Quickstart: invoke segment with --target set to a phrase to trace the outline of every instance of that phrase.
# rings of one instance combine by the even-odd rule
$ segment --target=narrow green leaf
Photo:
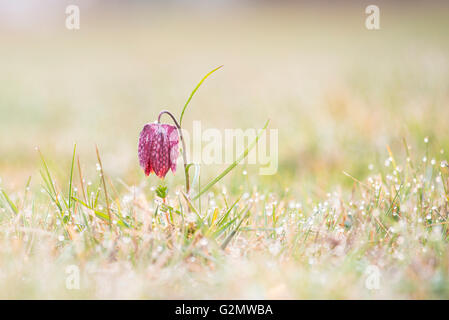
[[[68,202],[69,212],[71,207],[72,187],[73,177],[73,173],[75,158],[76,148],[76,144],[74,144],[73,154],[72,159],[71,167],[69,185],[68,198]]]
[[[395,195],[395,196],[386,214],[386,216],[389,216],[391,213],[398,197],[399,197],[399,194],[402,188],[402,184],[401,184]]]
[[[241,194],[238,198],[227,211],[223,216],[217,223],[219,226],[223,224],[227,219],[229,215],[232,210],[240,200],[242,196]]]
[[[191,201],[187,195],[183,192],[182,193],[182,194],[188,205],[192,211],[196,214],[200,221],[202,226],[204,223],[204,221],[200,214],[199,215],[198,211],[193,205]]]
[[[99,164],[101,176],[101,179],[103,186],[106,204],[106,207],[109,219],[109,226],[111,230],[112,228],[112,220],[111,215],[109,202],[109,198],[107,190],[103,168],[101,159],[97,145],[95,146],[96,150],[97,158]]]
[[[219,69],[223,67],[223,65],[220,66],[214,69],[205,75],[197,85],[191,93],[182,110],[179,122],[180,125],[182,125],[183,116],[185,111],[193,96],[204,81],[213,73]]]
[[[18,210],[17,207],[9,197],[4,190],[1,190],[2,193],[4,197],[8,203],[12,211],[16,214],[18,214]]]
[[[218,237],[222,234],[237,220],[237,217],[235,217],[232,219],[227,223],[222,226],[213,233],[215,239],[216,238]]]
[[[89,206],[89,205],[85,203],[81,200],[77,198],[72,196],[71,198],[79,203],[84,206],[90,209],[94,209],[93,208]]]
[[[97,217],[102,219],[108,222],[108,223],[112,223],[109,213],[107,214],[100,211],[96,210],[85,203],[81,200],[75,197],[71,197],[72,199],[73,200],[79,203],[85,207],[94,211],[94,212]],[[130,227],[128,224],[119,217],[120,218],[116,221],[119,226]]]
[[[235,161],[228,167],[218,176],[210,182],[200,191],[192,198],[192,200],[196,200],[197,199],[225,176],[232,170],[236,167],[239,162],[246,158],[249,153],[256,145],[261,135],[267,127],[269,123],[269,119],[267,121],[263,128],[259,133],[253,142],[245,150],[239,158]]]
[[[230,233],[221,246],[221,250],[222,248],[224,250],[229,243],[238,231],[245,219],[249,217],[249,210],[250,208],[248,207],[243,218],[240,221],[235,229]]]
[[[94,210],[93,210],[96,216],[101,219],[109,223],[110,224],[112,224],[112,220],[109,218],[109,214],[104,213],[100,211]],[[129,229],[129,225],[125,222],[121,220],[117,220],[117,225],[124,227],[128,227]]]
[[[38,150],[40,155],[43,166],[45,170],[46,176],[47,174],[47,179],[46,179],[49,185],[50,187],[51,185],[51,189],[49,188],[53,193],[56,197],[57,193],[51,175],[45,160],[40,150]],[[44,178],[44,176],[42,173],[42,177]]]

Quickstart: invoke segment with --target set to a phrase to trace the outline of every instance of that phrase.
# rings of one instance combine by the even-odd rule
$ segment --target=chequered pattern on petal
[[[146,124],[140,134],[139,140],[138,153],[140,165],[144,170],[145,174],[148,175],[153,171],[159,178],[164,178],[170,168],[174,173],[176,169],[176,162],[178,154],[178,147],[179,139],[177,129],[175,126],[164,124],[151,123],[153,124]]]
[[[179,137],[177,128],[173,126],[167,125],[167,132],[169,140],[170,150],[170,167],[173,173],[176,171],[177,159],[178,159],[179,151],[179,146],[178,148],[179,141]]]
[[[144,170],[145,174],[148,175],[153,171],[150,164],[150,147],[154,136],[155,126],[154,124],[146,124],[140,133],[138,149],[138,153],[140,165]]]

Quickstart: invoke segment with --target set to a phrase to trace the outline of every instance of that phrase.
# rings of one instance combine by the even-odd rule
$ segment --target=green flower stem
[[[164,110],[159,113],[158,119],[158,123],[160,123],[161,115],[165,114],[169,115],[175,124],[178,130],[182,146],[182,155],[184,166],[185,177],[186,183],[186,194],[189,195],[190,191],[190,183],[187,160],[186,155],[186,149],[181,127],[176,119],[171,112],[167,111],[168,110]]]

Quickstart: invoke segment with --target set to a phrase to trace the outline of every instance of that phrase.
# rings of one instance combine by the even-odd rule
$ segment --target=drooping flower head
[[[178,156],[178,148],[179,138],[177,128],[174,126],[166,124],[154,123],[146,124],[140,134],[138,150],[138,155],[140,164],[147,176],[153,172],[160,178],[164,178],[169,170],[170,168],[174,173],[176,170],[176,163]]]

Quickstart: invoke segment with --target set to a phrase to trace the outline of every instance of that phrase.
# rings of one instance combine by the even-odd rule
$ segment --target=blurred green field
[[[266,8],[216,12],[133,10],[109,11],[102,8],[84,15],[78,32],[67,31],[59,19],[46,26],[15,30],[3,28],[1,32],[3,46],[0,70],[0,133],[2,137],[0,165],[3,180],[13,188],[23,184],[36,165],[34,147],[38,146],[55,161],[63,164],[69,161],[73,143],[77,142],[83,159],[95,159],[93,146],[96,142],[105,155],[105,167],[134,184],[142,178],[136,162],[137,136],[144,123],[153,121],[161,108],[166,107],[178,114],[188,95],[198,80],[210,69],[222,63],[226,66],[203,86],[190,106],[185,123],[187,130],[192,120],[201,120],[204,127],[231,128],[260,128],[268,117],[272,128],[279,128],[279,176],[271,177],[270,182],[287,179],[286,184],[310,180],[320,188],[342,182],[341,171],[346,170],[359,177],[366,175],[369,162],[380,166],[387,156],[386,145],[400,150],[402,137],[406,137],[417,150],[423,150],[424,136],[432,137],[437,149],[447,147],[449,143],[446,133],[448,115],[448,69],[447,10],[394,8],[382,10],[382,30],[372,32],[365,29],[363,6],[340,8],[323,6],[315,8],[296,7],[292,9]]]
[[[204,74],[220,64],[225,66],[209,78],[193,98],[183,123],[188,131],[194,120],[201,120],[203,128],[261,128],[269,118],[270,128],[279,129],[279,170],[274,176],[258,176],[258,166],[240,166],[213,190],[218,198],[222,187],[226,187],[233,202],[242,194],[264,194],[280,205],[279,212],[298,202],[305,206],[298,211],[306,217],[313,215],[314,207],[335,192],[343,204],[365,199],[357,183],[343,172],[362,182],[376,174],[392,193],[385,197],[394,206],[394,186],[386,178],[394,168],[385,166],[390,149],[397,163],[407,167],[404,139],[410,147],[411,159],[417,163],[414,174],[428,176],[428,169],[421,167],[423,157],[434,159],[437,167],[449,154],[449,19],[449,7],[442,5],[381,6],[381,31],[368,31],[364,26],[364,5],[355,3],[341,7],[329,5],[223,7],[214,9],[131,6],[102,5],[81,9],[81,30],[69,31],[64,28],[63,16],[53,16],[31,27],[16,27],[1,23],[0,97],[0,186],[15,204],[23,203],[23,208],[50,207],[48,196],[41,192],[43,182],[39,174],[42,165],[35,147],[41,150],[58,185],[65,193],[75,141],[83,173],[96,183],[96,144],[100,150],[105,173],[117,189],[117,202],[135,186],[139,188],[139,208],[152,202],[154,195],[150,189],[160,183],[155,176],[146,178],[139,167],[137,157],[137,138],[144,124],[155,120],[160,109],[168,109],[178,115],[191,91]],[[341,291],[343,278],[352,284],[361,282],[353,272],[359,260],[355,257],[337,270],[331,270],[322,262],[315,271],[306,266],[312,246],[305,240],[297,261],[293,247],[271,265],[262,265],[269,245],[247,261],[229,260],[220,253],[213,254],[221,278],[209,270],[216,286],[206,287],[206,276],[195,273],[209,263],[177,265],[185,257],[178,257],[163,271],[169,256],[154,260],[134,259],[132,273],[123,272],[117,284],[127,288],[126,294],[118,287],[109,293],[97,292],[90,287],[77,292],[63,291],[56,282],[43,289],[44,278],[28,285],[20,282],[19,261],[39,261],[41,256],[50,256],[57,261],[81,261],[85,268],[128,268],[129,248],[119,250],[118,263],[111,266],[95,246],[80,250],[77,244],[62,245],[24,237],[20,230],[7,231],[21,219],[6,215],[2,218],[2,242],[15,245],[2,251],[4,270],[0,283],[11,288],[10,294],[1,293],[1,297],[113,297],[179,298],[230,297],[306,298],[399,298],[447,298],[447,257],[436,266],[422,257],[427,272],[443,279],[436,284],[437,290],[417,289],[426,277],[417,277],[398,292],[390,287],[373,295],[353,285]],[[48,216],[29,220],[22,228],[42,228],[42,233],[58,233],[59,227],[46,225]],[[441,204],[441,215],[447,218],[447,194],[443,171],[441,193],[428,196]],[[169,173],[166,180],[172,196],[184,183],[180,170],[176,176]],[[203,291],[192,293],[190,284],[175,277],[177,267]],[[201,167],[203,181],[210,180],[223,166]],[[256,243],[254,234],[236,237],[235,247]],[[367,250],[363,241],[371,233],[358,230],[355,237],[361,244],[356,250]],[[407,239],[432,230],[419,226],[402,236]],[[158,245],[165,247],[162,235],[169,231],[160,226],[152,251]],[[37,270],[44,272],[57,268],[49,257]],[[144,288],[124,285],[133,279],[148,279]],[[411,212],[417,200],[406,193],[403,198]],[[239,276],[248,280],[247,291],[238,291]],[[246,276],[230,271],[241,263]],[[140,225],[135,231],[143,240],[146,229]],[[418,184],[408,172],[403,183]],[[11,209],[4,198],[0,204],[5,213]],[[247,227],[260,227],[261,220],[254,219]],[[175,240],[171,250],[182,250],[183,246]],[[268,270],[283,270],[289,274],[280,280],[278,272]],[[160,276],[153,280],[150,269],[158,270]],[[296,281],[301,289],[291,289],[288,283]],[[159,293],[149,293],[146,285],[159,289]],[[24,191],[31,176],[28,200]],[[447,247],[446,238],[434,246]],[[220,210],[229,207],[219,199]],[[423,247],[409,248],[410,255]],[[432,180],[440,171],[435,169],[430,175]],[[388,212],[389,204],[378,208]],[[369,230],[382,233],[378,226]],[[127,234],[117,230],[117,237]],[[38,275],[27,275],[34,281]],[[79,189],[77,172],[74,179]]]

